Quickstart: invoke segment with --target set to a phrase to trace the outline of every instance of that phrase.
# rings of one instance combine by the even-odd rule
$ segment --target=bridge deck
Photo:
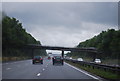
[[[93,52],[97,53],[97,49],[95,48],[90,48],[92,47],[87,48],[83,48],[69,47],[65,47],[51,46],[44,46],[35,44],[31,44],[26,46],[29,48],[36,49],[44,49],[51,50],[55,50],[68,51],[80,51]]]

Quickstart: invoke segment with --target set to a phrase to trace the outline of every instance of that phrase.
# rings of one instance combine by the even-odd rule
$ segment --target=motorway
[[[49,59],[44,58],[43,64],[39,64],[39,63],[33,65],[32,62],[32,60],[24,60],[20,61],[8,62],[2,64],[2,79],[92,79],[96,81],[100,81],[102,79],[96,76],[94,76],[86,72],[71,65],[64,62],[64,65],[63,66],[59,64],[57,64],[53,66],[52,64],[52,60],[47,60]]]

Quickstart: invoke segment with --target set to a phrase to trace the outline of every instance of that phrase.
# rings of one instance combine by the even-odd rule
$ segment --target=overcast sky
[[[111,28],[118,29],[117,23],[118,21],[118,3],[116,2],[60,2],[45,2],[47,3],[39,2],[21,2],[11,3],[13,2],[3,3],[2,5],[2,9],[8,16],[17,18],[23,25],[27,32],[28,32],[34,37],[42,43],[42,45],[55,46],[73,47],[78,45],[81,42],[91,38],[99,34],[102,30],[106,30]]]

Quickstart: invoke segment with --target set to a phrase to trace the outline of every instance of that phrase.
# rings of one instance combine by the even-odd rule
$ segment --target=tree
[[[28,52],[28,49],[18,48],[21,47],[27,44],[39,44],[41,45],[40,41],[37,41],[31,34],[27,33],[25,29],[23,29],[22,23],[20,23],[18,22],[20,21],[15,18],[11,18],[7,16],[4,16],[2,20],[2,40],[3,52],[3,56],[28,56],[26,57],[30,56],[29,57],[32,55],[28,54],[31,52]],[[46,55],[46,51],[44,50],[40,51],[42,50],[38,50],[36,53],[36,55],[41,55],[39,54],[43,55]]]
[[[115,58],[113,59],[118,58],[120,58],[120,50],[119,52],[120,48],[120,30],[109,29],[106,31],[102,31],[99,35],[95,36],[92,38],[82,42],[81,41],[77,47],[79,48],[84,47],[94,47],[98,49],[98,51],[102,52],[102,54],[99,54],[98,57],[100,57],[104,59],[111,58]],[[90,53],[84,54],[86,53],[78,53],[76,54],[80,54],[85,57],[90,57]],[[70,53],[73,55],[76,55],[75,52]]]

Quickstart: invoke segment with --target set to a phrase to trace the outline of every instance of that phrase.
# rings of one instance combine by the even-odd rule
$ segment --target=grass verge
[[[82,69],[94,74],[106,79],[111,80],[113,80],[120,79],[120,75],[110,72],[107,72],[101,69],[94,68],[94,69],[91,67],[85,67],[75,63],[68,61],[64,61],[66,62],[81,69]]]

